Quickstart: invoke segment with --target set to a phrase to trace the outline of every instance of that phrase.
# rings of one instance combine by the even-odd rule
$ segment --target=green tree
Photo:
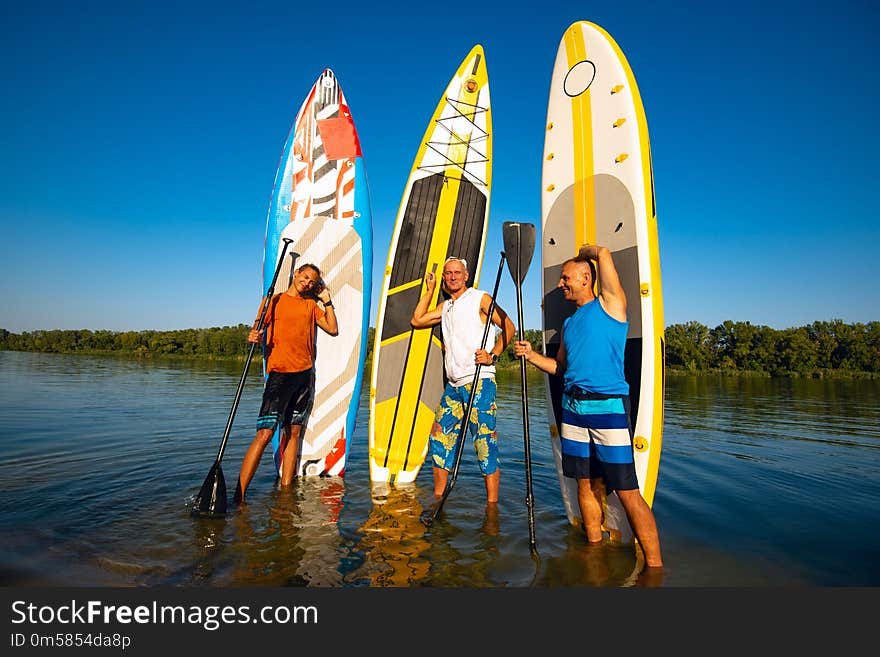
[[[712,343],[709,328],[695,321],[668,326],[665,331],[666,353],[666,363],[673,366],[681,366],[690,371],[698,371],[708,368],[712,362]]]
[[[816,368],[817,359],[816,343],[810,338],[809,330],[805,327],[784,330],[778,346],[779,364],[779,370],[784,371],[806,373]]]

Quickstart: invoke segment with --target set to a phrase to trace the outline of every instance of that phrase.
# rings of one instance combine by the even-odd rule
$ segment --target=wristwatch
[[[496,364],[496,363],[498,359],[498,355],[493,352],[490,352],[491,357],[492,361],[492,365]]]

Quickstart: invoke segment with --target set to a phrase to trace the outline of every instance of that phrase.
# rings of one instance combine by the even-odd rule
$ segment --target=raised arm
[[[625,292],[620,282],[612,256],[611,252],[607,247],[596,245],[583,245],[579,250],[576,260],[587,259],[593,259],[597,264],[597,272],[599,295],[603,308],[614,318],[622,322],[626,322],[627,302]]]
[[[429,328],[439,324],[442,318],[442,308],[443,302],[439,303],[435,308],[429,311],[428,307],[433,296],[434,290],[436,286],[436,280],[433,272],[428,272],[425,277],[425,282],[426,290],[418,302],[411,319],[411,326],[416,329]]]
[[[320,318],[316,320],[317,325],[327,333],[332,336],[338,335],[338,323],[334,306],[332,302],[330,294],[326,286],[322,285],[320,291],[317,296],[324,306],[324,315]]]

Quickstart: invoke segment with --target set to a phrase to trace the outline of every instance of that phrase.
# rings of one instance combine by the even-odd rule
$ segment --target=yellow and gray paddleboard
[[[451,255],[467,259],[471,286],[477,286],[484,248],[490,198],[492,137],[490,99],[486,63],[482,46],[476,45],[462,62],[436,106],[413,163],[396,220],[380,296],[373,355],[370,398],[369,455],[371,482],[405,483],[414,481],[425,459],[435,409],[445,384],[440,328],[415,330],[410,325],[410,317],[425,289],[424,278],[431,271],[440,279],[445,259]],[[437,284],[430,308],[434,306],[442,286]]]
[[[558,48],[552,75],[543,154],[542,199],[543,334],[545,353],[553,358],[559,350],[562,322],[576,310],[556,289],[563,261],[574,256],[584,242],[609,247],[627,296],[629,330],[625,353],[625,375],[630,387],[636,472],[643,496],[650,506],[654,498],[662,443],[664,374],[664,326],[656,213],[651,158],[646,117],[633,73],[618,45],[603,28],[588,22],[576,22],[566,30]],[[559,431],[561,420],[561,377],[546,377],[552,443],[567,515],[572,524],[581,524],[575,480],[562,476]],[[616,494],[606,496],[604,527],[615,541],[630,542],[633,535]]]

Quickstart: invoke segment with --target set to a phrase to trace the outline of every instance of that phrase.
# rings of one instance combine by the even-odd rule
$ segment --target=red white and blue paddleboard
[[[325,69],[304,99],[282,152],[268,212],[263,267],[263,291],[267,290],[276,269],[282,238],[292,239],[273,292],[282,293],[289,287],[294,269],[308,262],[317,265],[331,294],[338,321],[338,336],[330,336],[318,328],[315,361],[315,399],[301,437],[296,475],[343,476],[357,413],[365,363],[372,282],[372,220],[367,179],[362,151],[349,106],[333,70]],[[280,474],[285,437],[278,428],[273,438],[274,463]]]

